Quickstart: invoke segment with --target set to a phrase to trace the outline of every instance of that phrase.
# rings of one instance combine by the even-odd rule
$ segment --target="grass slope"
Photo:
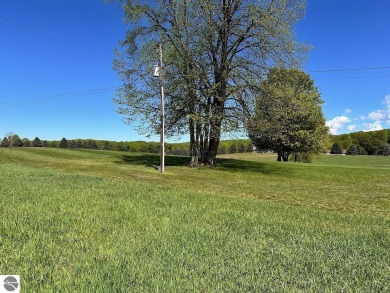
[[[21,274],[23,292],[105,292],[196,291],[218,292],[235,291],[253,292],[266,291],[389,291],[390,265],[390,202],[389,187],[390,161],[380,157],[321,157],[312,164],[276,163],[274,157],[255,155],[236,155],[236,159],[221,159],[218,168],[191,169],[184,166],[188,158],[167,157],[167,174],[158,174],[154,167],[158,164],[158,156],[153,155],[98,151],[27,148],[23,149],[0,149],[0,197],[2,204],[0,235],[0,274]]]

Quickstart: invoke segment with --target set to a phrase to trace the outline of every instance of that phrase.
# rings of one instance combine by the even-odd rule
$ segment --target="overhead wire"
[[[112,87],[107,87],[103,88],[93,89],[70,93],[61,94],[49,96],[30,99],[19,100],[0,103],[0,106],[10,106],[15,105],[28,104],[45,101],[56,100],[60,99],[77,97],[96,94],[99,94],[111,91],[115,89],[119,88],[119,86],[110,86]]]
[[[49,3],[43,0],[36,0],[44,4],[49,7],[53,10],[60,14],[60,15],[69,19],[85,27],[94,32],[103,36],[104,37],[113,41],[117,41],[117,40],[97,29],[74,17],[68,16],[70,15],[65,14],[61,11],[56,8],[52,3]]]
[[[77,92],[50,96],[38,98],[15,101],[0,103],[0,106],[20,105],[21,104],[38,102],[52,100],[67,98],[71,97],[88,95],[101,93],[120,87],[116,86],[114,87],[110,87]],[[0,14],[0,18],[1,18],[9,22],[41,35],[68,47],[95,58],[106,63],[111,63],[111,62],[93,53],[74,45],[64,41],[58,38],[14,20]],[[335,69],[313,70],[306,71],[312,73],[343,72],[352,71],[379,70],[385,70],[390,69],[390,66],[384,66],[380,67],[371,67]],[[388,78],[389,76],[353,76],[349,77],[345,76],[343,77],[315,77],[315,79],[353,79],[376,78]],[[88,26],[74,18],[68,17],[68,18],[78,22],[82,25],[108,38],[108,36],[95,29]],[[358,13],[371,11],[388,8],[390,7],[389,5],[384,7],[377,8],[361,11],[357,11]],[[373,36],[365,36],[349,38],[348,39],[362,38],[367,37],[388,36],[389,34],[380,34]],[[333,17],[339,15],[352,14],[356,14],[356,11],[351,13],[343,13],[321,17],[322,18]],[[37,0],[51,7],[53,6],[44,1]],[[330,41],[334,41],[347,40],[345,39],[341,39],[337,40],[327,40]],[[313,18],[305,18],[309,20]]]
[[[388,76],[353,76],[335,77],[312,77],[313,79],[320,80],[340,79],[362,79],[379,78],[390,78],[390,75],[386,75]]]
[[[111,63],[111,62],[95,54],[83,49],[69,43],[61,40],[48,34],[36,29],[29,26],[23,24],[7,17],[2,15],[0,15],[0,19],[1,18],[9,22],[41,35],[46,37],[59,43],[71,48],[88,55],[106,63]]]

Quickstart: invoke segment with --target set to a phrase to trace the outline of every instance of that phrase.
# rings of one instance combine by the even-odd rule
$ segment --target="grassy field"
[[[167,157],[166,174],[158,174],[156,170],[159,160],[156,155],[100,151],[35,148],[0,149],[0,195],[2,206],[0,217],[0,274],[21,274],[23,292],[225,292],[336,291],[389,292],[390,285],[390,159],[381,157],[319,156],[312,164],[278,163],[273,155],[245,154],[229,155],[219,158],[219,167],[191,169],[185,166],[189,159],[181,157]]]

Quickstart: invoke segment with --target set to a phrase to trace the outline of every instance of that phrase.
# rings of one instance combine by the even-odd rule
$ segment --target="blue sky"
[[[116,111],[112,99],[120,82],[112,68],[113,50],[124,35],[127,26],[122,22],[123,14],[121,7],[117,3],[106,4],[99,0],[1,0],[0,8],[0,137],[9,131],[31,139],[37,136],[46,140],[85,138],[116,140],[150,140],[134,131],[134,126],[125,125]],[[387,0],[326,0],[309,0],[305,18],[296,27],[297,39],[313,46],[303,67],[314,79],[325,102],[323,109],[332,132],[337,134],[363,130],[390,128],[390,33],[388,19],[390,4]]]

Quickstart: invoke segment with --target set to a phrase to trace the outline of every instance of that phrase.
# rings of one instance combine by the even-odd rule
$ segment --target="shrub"
[[[390,144],[386,143],[383,143],[379,148],[378,152],[379,154],[384,156],[387,157],[390,155]]]
[[[331,149],[330,154],[342,154],[342,149],[340,145],[337,142],[333,144]]]
[[[347,149],[347,153],[345,154],[350,155],[357,155],[359,154],[357,146],[354,144],[353,144]]]
[[[3,147],[9,147],[10,146],[9,141],[7,137],[4,137],[2,141],[0,146]]]
[[[41,140],[37,137],[35,137],[32,143],[32,146],[35,147],[42,147],[42,143]]]
[[[16,135],[13,135],[9,141],[10,141],[10,145],[13,147],[22,147],[23,145],[23,143],[19,136],[15,134]]]
[[[68,140],[67,142],[66,138],[62,138],[62,139],[59,144],[59,147],[62,148],[67,148],[68,146]]]
[[[304,152],[300,152],[302,153],[295,153],[295,162],[309,163],[313,163],[312,162],[314,158],[314,154],[312,153]]]

